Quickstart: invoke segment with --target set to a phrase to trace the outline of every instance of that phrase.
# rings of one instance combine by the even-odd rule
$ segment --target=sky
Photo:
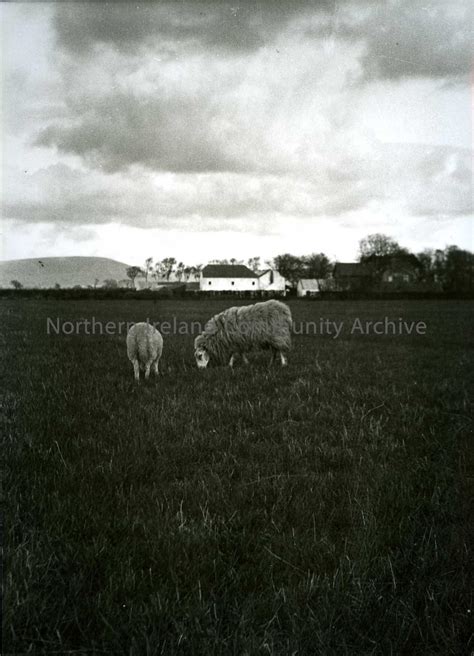
[[[472,69],[470,37],[470,1],[420,0],[259,0],[157,2],[140,3],[1,3],[0,16],[2,23],[2,216],[1,259],[74,255],[104,256],[139,265],[147,258],[173,257],[190,265],[225,258],[268,260],[278,254],[324,252],[332,259],[351,262],[357,258],[359,240],[374,232],[386,233],[414,252],[454,244],[474,251],[472,204]]]

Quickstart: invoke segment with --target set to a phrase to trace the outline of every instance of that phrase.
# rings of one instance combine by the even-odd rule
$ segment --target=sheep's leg
[[[159,375],[159,359],[156,359],[153,364],[153,369],[154,375],[158,377]]]
[[[151,362],[147,362],[146,366],[145,367],[145,380],[148,380],[149,378],[151,366]]]
[[[132,365],[133,363],[134,373],[134,377],[137,382],[139,382],[139,370],[140,372],[138,360],[133,360]]]
[[[282,351],[281,353],[280,351],[281,366],[287,366],[287,358]]]

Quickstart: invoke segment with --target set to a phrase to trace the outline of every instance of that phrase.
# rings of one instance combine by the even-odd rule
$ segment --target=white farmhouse
[[[285,296],[286,292],[286,280],[277,270],[271,269],[266,269],[257,273],[259,281],[259,287],[260,291],[277,292]]]
[[[297,284],[297,296],[300,297],[313,296],[319,294],[321,290],[319,282],[317,279],[300,279]]]
[[[233,291],[237,292],[244,291],[257,291],[259,288],[259,279],[257,274],[244,265],[232,265],[210,264],[203,268],[200,280],[200,291],[214,291],[218,292],[227,291]]]

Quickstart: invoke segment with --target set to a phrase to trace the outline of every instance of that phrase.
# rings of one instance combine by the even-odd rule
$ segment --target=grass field
[[[339,338],[296,334],[288,368],[267,368],[268,354],[254,354],[250,367],[195,369],[191,336],[165,336],[162,377],[136,386],[125,349],[125,336],[46,335],[46,318],[114,320],[206,320],[230,301],[96,302],[2,301],[1,306],[5,522],[4,653],[202,654],[354,655],[358,654],[459,655],[470,653],[469,630],[474,610],[470,593],[468,539],[469,492],[468,438],[472,436],[473,350],[472,318],[474,302],[290,302],[295,322],[329,319],[347,322]],[[426,322],[426,336],[355,336],[348,329],[354,318],[379,319],[386,316]]]

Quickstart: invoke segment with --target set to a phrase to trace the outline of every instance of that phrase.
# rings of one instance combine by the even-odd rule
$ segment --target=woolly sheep
[[[287,364],[286,352],[291,348],[291,334],[292,318],[290,310],[287,305],[275,300],[270,300],[251,305],[238,307],[232,307],[216,315],[208,321],[201,335],[197,336],[194,343],[196,364],[200,368],[205,368],[211,359],[222,362],[230,357],[229,366],[232,367],[237,356],[241,355],[244,363],[248,364],[246,353],[253,349],[270,349],[272,353],[271,362],[278,353],[283,367]]]
[[[161,357],[163,348],[163,339],[161,334],[155,327],[143,321],[132,326],[128,332],[126,341],[128,358],[133,363],[135,381],[139,381],[139,375],[140,369],[145,370],[145,379],[149,378],[151,366],[155,375],[159,376],[159,361]]]

